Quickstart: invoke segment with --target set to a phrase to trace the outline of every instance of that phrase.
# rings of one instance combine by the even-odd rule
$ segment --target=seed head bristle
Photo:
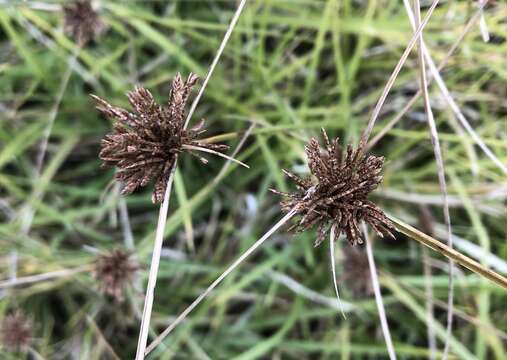
[[[131,253],[120,250],[114,250],[108,253],[100,255],[97,259],[94,268],[93,275],[98,282],[100,290],[106,294],[111,296],[121,302],[124,298],[124,291],[127,285],[132,282],[134,276],[139,267],[131,257]]]
[[[1,321],[0,328],[0,342],[4,348],[10,351],[22,351],[28,346],[29,346],[32,340],[32,323],[20,311],[16,311],[10,314],[9,314]]]
[[[64,18],[64,32],[69,36],[75,39],[80,46],[83,46],[90,41],[95,39],[106,29],[106,25],[100,18],[98,13],[93,8],[89,0],[79,0],[63,6]]]
[[[184,83],[179,72],[173,80],[168,102],[165,106],[158,105],[153,96],[146,88],[139,87],[126,95],[135,113],[113,106],[106,101],[92,94],[97,103],[97,109],[106,116],[117,120],[113,126],[113,133],[106,135],[101,143],[101,150],[99,156],[103,161],[103,166],[115,166],[119,169],[116,174],[116,179],[124,183],[122,194],[129,194],[153,181],[155,183],[152,198],[153,203],[157,203],[162,201],[169,176],[176,159],[176,155],[182,152],[194,153],[186,147],[192,146],[217,151],[224,151],[229,147],[221,144],[212,144],[203,142],[197,139],[204,131],[204,119],[189,130],[184,129],[185,106],[192,88],[197,81],[197,76],[191,73]]]
[[[393,223],[386,217],[381,209],[368,199],[368,195],[383,181],[381,173],[384,161],[383,157],[361,155],[360,151],[348,145],[344,155],[337,139],[330,141],[326,132],[322,130],[325,145],[323,149],[318,140],[313,137],[306,146],[305,150],[308,160],[308,166],[313,177],[302,178],[288,171],[283,172],[296,183],[297,191],[289,193],[274,192],[288,198],[280,203],[285,213],[296,207],[299,220],[290,228],[299,232],[318,226],[318,235],[314,246],[318,246],[325,238],[334,223],[337,230],[336,238],[343,232],[351,245],[364,243],[359,225],[362,220],[368,223],[380,237],[387,236],[394,237],[390,231],[395,229]]]

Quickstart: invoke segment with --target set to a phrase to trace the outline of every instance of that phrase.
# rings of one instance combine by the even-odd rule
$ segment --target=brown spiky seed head
[[[122,194],[130,194],[138,188],[146,186],[150,182],[155,182],[152,198],[153,203],[162,202],[170,173],[178,154],[184,151],[192,153],[186,146],[195,146],[215,151],[223,151],[227,149],[227,145],[206,143],[197,139],[204,131],[204,119],[187,131],[185,127],[185,105],[193,86],[197,81],[197,77],[191,73],[185,83],[178,72],[172,83],[172,87],[168,101],[165,106],[158,105],[150,92],[142,87],[138,87],[133,91],[127,94],[129,102],[134,109],[135,113],[113,106],[99,97],[91,95],[97,102],[97,109],[106,116],[116,120],[113,129],[113,133],[105,136],[101,143],[101,150],[99,156],[104,162],[103,166],[115,166],[119,169],[116,174],[116,179],[124,183]],[[206,159],[199,157],[202,162],[207,163]]]
[[[368,259],[363,247],[355,246],[357,247],[344,247],[344,254],[342,263],[343,265],[343,272],[340,280],[344,282],[345,286],[349,289],[355,298],[362,298],[373,294],[373,288],[370,273]]]
[[[287,176],[295,182],[298,191],[290,193],[283,193],[272,189],[272,191],[288,198],[280,203],[283,210],[288,212],[295,208],[300,220],[290,228],[300,232],[318,225],[318,235],[314,245],[317,246],[322,242],[332,226],[336,228],[336,238],[343,232],[351,245],[364,243],[359,226],[362,220],[368,223],[381,238],[385,235],[394,237],[391,232],[394,228],[393,223],[386,217],[381,209],[368,199],[368,195],[381,183],[382,179],[381,173],[384,161],[383,157],[364,155],[362,151],[354,150],[350,144],[344,153],[337,139],[330,141],[325,131],[321,130],[325,141],[325,147],[321,148],[318,139],[312,138],[304,149],[308,159],[308,166],[313,177],[301,178],[290,172],[284,171]]]
[[[89,0],[79,0],[63,6],[64,18],[64,32],[76,40],[78,44],[82,46],[97,37],[106,29],[106,25],[100,18],[98,13],[93,8]]]
[[[131,253],[117,249],[108,253],[100,255],[96,260],[93,275],[98,282],[101,291],[121,302],[124,298],[124,291],[127,285],[132,282],[135,274],[139,267],[132,258]]]
[[[29,346],[32,340],[32,323],[20,311],[16,311],[10,314],[9,314],[1,321],[0,328],[0,341],[4,348],[10,351],[22,351],[28,346]]]

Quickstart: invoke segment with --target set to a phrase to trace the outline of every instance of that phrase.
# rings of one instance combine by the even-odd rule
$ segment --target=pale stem
[[[137,349],[136,356],[136,360],[140,360],[144,359],[148,335],[154,297],[154,293],[159,266],[160,258],[164,235],[172,184],[176,163],[175,163],[169,177],[164,196],[163,202],[160,208],[155,240],[150,268],[148,283],[146,291],[144,306]]]
[[[363,232],[366,244],[366,249],[369,266],[374,294],[381,325],[381,326],[389,356],[390,360],[396,360],[396,355],[394,349],[388,324],[382,297],[378,276],[374,259],[371,244],[368,235],[366,226],[364,222],[362,224]]]
[[[295,215],[298,209],[294,208],[280,220],[258,240],[252,245],[217,278],[213,283],[194,300],[161,334],[150,344],[146,350],[146,356],[158,345],[162,342],[164,338],[170,334],[192,311],[196,307],[232,272],[244,261],[258,248],[275,232]]]
[[[330,231],[330,236],[329,240],[330,244],[330,253],[331,271],[331,275],[333,279],[334,288],[337,299],[337,302],[341,312],[344,319],[346,319],[346,316],[344,310],[343,305],[340,298],[337,281],[335,259],[335,236],[336,226],[334,223]]]

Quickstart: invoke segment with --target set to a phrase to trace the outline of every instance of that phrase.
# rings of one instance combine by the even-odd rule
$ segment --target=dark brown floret
[[[342,280],[355,298],[361,298],[369,296],[373,294],[373,289],[367,256],[363,247],[344,247],[343,268],[343,274],[340,280]]]
[[[98,13],[93,9],[89,0],[79,0],[63,6],[64,16],[64,30],[67,35],[72,37],[76,40],[78,44],[82,46],[94,39],[107,28],[106,27],[104,22],[100,18]]]
[[[9,351],[18,351],[23,350],[30,345],[32,338],[32,324],[20,311],[15,311],[4,318],[0,325],[0,340],[2,345]]]
[[[132,259],[130,253],[120,250],[114,250],[110,252],[99,256],[96,261],[93,273],[99,284],[101,291],[113,297],[120,302],[124,298],[123,293],[127,285],[132,282],[134,276],[139,267]]]
[[[138,188],[146,186],[150,182],[155,182],[152,199],[154,203],[162,201],[169,176],[178,154],[185,151],[193,154],[193,150],[223,151],[227,149],[227,145],[205,143],[197,139],[204,131],[204,119],[189,130],[184,129],[185,117],[185,105],[193,86],[197,81],[197,77],[191,73],[185,83],[178,72],[174,78],[168,102],[165,106],[158,105],[150,92],[142,87],[138,87],[133,91],[127,94],[129,101],[136,113],[131,113],[121,108],[115,107],[99,97],[91,95],[97,102],[97,109],[106,116],[117,120],[114,125],[112,134],[106,135],[102,141],[99,157],[104,161],[103,166],[117,166],[116,179],[124,183],[122,194],[130,194]],[[206,159],[199,157],[202,162],[207,163]]]
[[[344,155],[337,138],[330,142],[326,132],[322,130],[326,148],[322,148],[317,140],[313,137],[305,147],[310,171],[313,177],[301,178],[291,172],[283,171],[287,176],[296,183],[298,191],[290,193],[283,193],[275,190],[271,191],[289,198],[281,202],[282,209],[287,213],[295,207],[300,220],[290,228],[300,232],[318,225],[318,236],[315,242],[315,246],[319,245],[330,231],[331,226],[336,226],[336,239],[340,233],[344,233],[351,244],[363,243],[359,222],[364,221],[370,225],[379,236],[393,236],[390,230],[394,230],[394,225],[384,214],[382,210],[372,202],[368,200],[368,196],[382,181],[381,173],[384,161],[383,157],[361,155],[358,149],[354,150],[350,144]]]

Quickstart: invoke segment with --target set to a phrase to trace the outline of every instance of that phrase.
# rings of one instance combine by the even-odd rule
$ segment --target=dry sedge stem
[[[507,278],[496,272],[486,268],[474,260],[453,249],[441,242],[425,234],[411,226],[392,216],[389,216],[390,220],[395,224],[397,230],[408,237],[417,241],[446,257],[454,261],[473,272],[486,278],[507,290]]]
[[[318,226],[318,236],[315,242],[317,247],[325,238],[332,226],[336,226],[336,238],[343,232],[351,245],[360,244],[364,242],[359,225],[362,220],[369,224],[380,237],[389,236],[394,237],[391,232],[394,228],[392,222],[386,217],[381,209],[368,199],[369,193],[375,189],[382,181],[381,173],[384,161],[383,157],[377,157],[372,155],[364,156],[359,149],[354,150],[350,144],[344,155],[337,139],[330,141],[325,131],[321,130],[326,144],[322,149],[317,139],[312,138],[305,148],[308,160],[308,165],[313,176],[303,179],[288,171],[283,172],[296,183],[297,192],[285,193],[274,190],[271,191],[289,198],[281,203],[282,209],[287,212],[296,207],[299,220],[292,228],[299,232]]]
[[[185,83],[178,72],[173,80],[171,92],[167,104],[163,106],[157,104],[152,94],[142,86],[127,94],[129,101],[135,110],[135,114],[114,106],[99,97],[91,95],[97,102],[97,109],[106,116],[117,120],[112,134],[106,135],[101,144],[100,158],[104,161],[104,166],[115,166],[119,169],[116,174],[116,179],[124,183],[122,194],[129,194],[151,182],[155,183],[152,199],[154,203],[162,202],[170,174],[175,164],[177,155],[183,152],[194,154],[194,150],[216,154],[225,150],[229,147],[221,144],[212,144],[203,142],[197,139],[204,131],[204,119],[189,130],[184,129],[185,115],[185,106],[192,88],[197,81],[197,77],[191,73]],[[207,159],[197,156],[203,163],[207,163]]]

